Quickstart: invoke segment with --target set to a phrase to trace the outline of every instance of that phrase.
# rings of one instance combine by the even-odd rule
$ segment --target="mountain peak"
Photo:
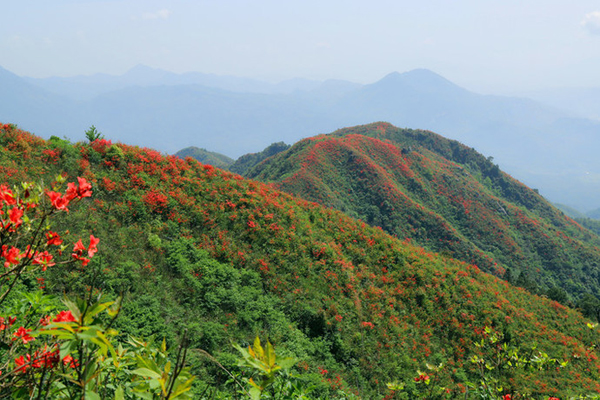
[[[422,69],[416,69],[401,73],[397,72],[393,72],[387,75],[383,78],[371,85],[381,87],[392,88],[393,90],[402,89],[416,90],[420,92],[426,92],[433,93],[447,91],[463,91],[465,90],[438,74],[430,70],[421,68]]]

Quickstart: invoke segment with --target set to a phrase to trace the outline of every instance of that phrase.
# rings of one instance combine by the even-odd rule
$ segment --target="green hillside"
[[[526,258],[535,253],[537,242],[526,249],[498,228],[509,223],[528,228],[534,238],[539,226],[552,230],[555,241],[538,246],[578,245],[583,255],[594,249],[581,238],[591,234],[557,214],[551,226],[535,213],[556,213],[547,203],[500,172],[479,178],[492,180],[489,187],[470,179],[472,190],[491,199],[465,204],[451,199],[463,186],[457,176],[475,173],[442,158],[414,142],[411,154],[388,159],[417,189],[422,206],[409,209],[410,202],[384,180],[385,169],[365,164],[357,153],[332,152],[330,168],[344,160],[356,166],[354,182],[335,190],[356,191],[364,183],[380,189],[377,200],[413,222],[407,230],[420,240],[444,238],[448,251],[438,255],[415,245],[417,239],[396,238],[340,212],[282,192],[270,186],[191,160],[104,140],[73,144],[55,137],[46,141],[8,125],[0,126],[0,175],[8,185],[29,180],[51,183],[60,172],[70,181],[80,175],[92,183],[94,195],[65,212],[57,225],[73,237],[98,236],[98,253],[85,269],[47,268],[45,285],[47,293],[86,293],[93,287],[112,295],[126,293],[125,304],[116,326],[123,334],[164,337],[171,346],[186,327],[190,341],[190,363],[196,376],[196,395],[235,397],[227,375],[198,349],[211,353],[225,368],[241,374],[231,342],[247,345],[257,335],[270,340],[281,354],[299,358],[296,370],[313,389],[312,398],[381,398],[390,394],[386,382],[405,382],[407,390],[417,390],[426,363],[444,366],[438,376],[449,398],[463,397],[467,382],[479,382],[480,366],[473,357],[492,357],[502,348],[475,346],[498,333],[507,347],[518,346],[524,353],[545,361],[541,351],[564,365],[533,365],[499,375],[502,392],[528,394],[536,398],[573,396],[600,392],[600,365],[596,348],[600,336],[579,313],[545,297],[539,297],[485,272],[471,263],[448,257],[469,255],[494,272],[492,256],[466,244],[454,243],[466,235],[443,224],[425,205],[437,201],[446,208],[460,210],[456,219],[482,233],[495,229],[499,250],[508,248]],[[384,152],[375,152],[369,137],[339,135],[338,141],[349,140],[382,157],[400,149],[379,139]],[[506,222],[495,208],[489,211],[489,225],[479,217],[474,222],[467,217],[479,211],[484,201],[499,203],[509,216]],[[323,192],[325,186],[308,186],[316,196],[332,195],[346,208],[356,199]],[[283,154],[296,154],[315,143],[327,144],[327,136],[303,141]],[[528,209],[491,194],[504,191],[531,205]],[[294,160],[289,157],[281,166],[294,176]],[[37,282],[23,282],[23,288],[37,289]],[[505,181],[515,186],[514,193],[500,185]],[[302,171],[312,173],[305,162]],[[448,180],[457,186],[441,186]],[[429,174],[427,183],[420,177]]]
[[[278,143],[273,143],[262,151],[257,153],[252,153],[246,154],[237,159],[228,169],[233,172],[242,175],[251,168],[268,158],[283,151],[287,150],[291,146],[281,142],[276,142]]]
[[[248,172],[247,177],[271,183],[276,188],[342,211],[374,226],[378,226],[401,239],[408,239],[431,250],[477,265],[486,271],[545,294],[557,287],[564,289],[576,300],[583,293],[600,294],[600,238],[567,217],[535,192],[501,171],[497,166],[473,149],[430,132],[397,128],[387,123],[377,123],[342,130],[304,140]]]
[[[181,158],[191,157],[205,164],[211,165],[215,167],[226,169],[234,163],[234,160],[222,154],[214,152],[211,152],[205,149],[192,146],[178,151],[175,155]]]

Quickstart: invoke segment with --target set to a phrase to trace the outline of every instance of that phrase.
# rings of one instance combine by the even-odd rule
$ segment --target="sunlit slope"
[[[428,249],[472,263],[487,271],[504,277],[506,268],[510,268],[509,275],[516,281],[520,275],[522,284],[534,282],[543,290],[559,286],[574,296],[587,292],[598,295],[600,287],[600,239],[563,214],[535,192],[501,171],[498,167],[473,149],[430,132],[400,129],[385,122],[345,129],[303,140],[287,151],[276,155],[247,173],[251,178],[271,183],[276,188],[339,210],[379,227],[401,239],[408,238]]]
[[[430,252],[336,211],[282,192],[267,185],[187,159],[165,156],[155,151],[105,141],[72,144],[56,139],[46,141],[6,125],[0,132],[0,172],[4,181],[41,180],[50,183],[58,172],[71,178],[83,176],[93,183],[94,196],[71,210],[63,221],[77,237],[92,231],[100,240],[98,259],[82,272],[50,269],[46,287],[58,293],[96,286],[111,294],[123,290],[130,294],[119,323],[126,332],[172,336],[185,327],[190,330],[191,347],[207,349],[229,368],[236,369],[229,341],[248,342],[257,334],[269,338],[281,352],[300,357],[300,372],[314,376],[325,385],[347,387],[366,398],[382,398],[387,381],[411,381],[426,362],[446,365],[443,383],[458,394],[467,380],[477,380],[477,367],[468,360],[481,350],[474,346],[484,335],[485,326],[506,334],[513,344],[526,347],[535,342],[540,350],[568,364],[561,368],[525,371],[512,377],[506,386],[535,394],[562,395],[600,391],[597,352],[592,346],[600,337],[580,314],[546,298],[534,296],[469,264]],[[196,360],[202,379],[219,385],[218,368]],[[438,162],[413,150],[413,165]],[[201,262],[207,253],[212,262]],[[424,189],[423,203],[430,197]],[[504,206],[509,214],[515,210]]]

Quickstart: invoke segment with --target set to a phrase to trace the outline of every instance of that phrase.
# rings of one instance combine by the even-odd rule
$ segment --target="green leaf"
[[[90,390],[86,390],[85,395],[85,399],[94,400],[102,400],[100,396],[97,393]]]
[[[124,392],[123,388],[121,387],[120,387],[116,389],[115,394],[114,400],[123,400],[125,399]]]
[[[295,365],[297,361],[295,358],[287,357],[289,358],[278,359],[278,365],[283,369],[289,369],[294,365]]]
[[[250,398],[253,400],[259,400],[261,396],[261,391],[255,387],[251,387],[249,391]]]
[[[161,374],[147,368],[138,368],[131,372],[139,376],[141,376],[147,378],[159,379],[161,378]]]

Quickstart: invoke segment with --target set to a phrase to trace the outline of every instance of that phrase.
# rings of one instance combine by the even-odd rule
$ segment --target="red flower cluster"
[[[19,357],[14,360],[17,367],[16,372],[24,373],[31,367],[38,369],[39,368],[46,368],[50,369],[55,367],[60,361],[59,349],[56,347],[49,349],[46,345],[43,349],[35,352],[33,356],[29,354]],[[63,364],[71,368],[75,368],[78,364],[77,360],[74,360],[69,354],[62,359]]]
[[[53,320],[53,322],[77,322],[77,321],[70,311],[61,311]]]
[[[1,256],[5,259],[4,266],[5,268],[9,268],[14,265],[17,265],[20,261],[26,254],[20,252],[18,248],[12,246],[9,250],[7,244],[2,246]]]
[[[31,341],[36,340],[28,334],[31,330],[32,329],[27,329],[21,326],[14,332],[13,336],[16,336],[11,340],[16,341],[20,339],[22,340],[23,344],[26,344]]]
[[[97,244],[99,243],[99,239],[94,237],[93,235],[90,235],[90,244],[87,248],[82,244],[81,238],[75,245],[72,253],[72,257],[76,260],[82,261],[82,265],[85,266],[90,262],[89,258],[93,257],[97,250]],[[83,254],[86,250],[88,258],[84,257]]]
[[[53,245],[58,246],[62,244],[63,242],[59,235],[55,232],[51,231],[49,231],[45,234],[46,236],[47,242],[47,246]]]
[[[33,258],[32,264],[35,265],[41,265],[42,267],[42,271],[46,271],[47,267],[55,265],[55,263],[51,261],[53,260],[53,255],[49,253],[48,254],[48,250],[43,252],[37,252]]]
[[[414,378],[414,381],[417,382],[425,382],[429,381],[430,377],[428,375],[424,374],[420,374],[419,376]]]
[[[12,190],[5,185],[0,185],[0,203],[4,203],[7,205],[15,205],[16,203]]]
[[[92,193],[92,187],[90,183],[84,178],[78,177],[78,183],[77,187],[73,182],[69,182],[67,186],[67,190],[64,196],[60,193],[52,191],[47,191],[46,194],[50,199],[53,206],[56,210],[61,210],[68,211],[67,205],[74,199],[80,199],[86,197],[91,197]]]
[[[12,326],[16,320],[16,317],[8,317],[6,321],[4,317],[0,317],[0,331],[2,331],[6,329],[8,327]],[[8,323],[8,325],[5,324]]]

